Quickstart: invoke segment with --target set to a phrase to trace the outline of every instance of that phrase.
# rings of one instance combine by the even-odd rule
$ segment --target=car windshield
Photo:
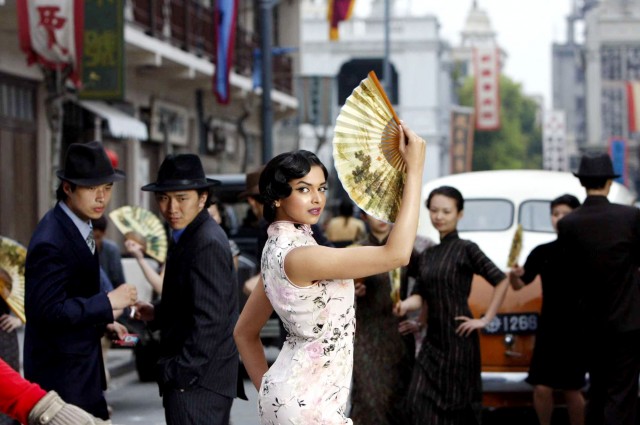
[[[554,232],[551,221],[550,214],[550,201],[540,200],[530,200],[522,203],[519,212],[519,223],[523,225],[523,230],[527,231],[542,232]]]
[[[458,231],[464,232],[467,231],[503,231],[510,228],[512,224],[514,215],[514,206],[510,201],[503,199],[466,199],[464,205],[464,213],[463,217],[458,224]]]

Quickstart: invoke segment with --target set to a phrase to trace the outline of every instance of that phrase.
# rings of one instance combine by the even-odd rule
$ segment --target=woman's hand
[[[135,258],[140,260],[144,258],[145,247],[136,241],[135,241],[131,239],[126,239],[124,243],[125,247],[127,250],[127,252]]]
[[[361,297],[366,295],[366,286],[362,280],[356,280],[354,284],[355,292],[356,297]]]
[[[405,320],[400,322],[398,326],[398,330],[401,335],[413,334],[421,331],[421,323],[417,320]]]
[[[124,337],[128,332],[127,328],[123,325],[120,323],[116,321],[113,322],[107,325],[107,332],[109,333],[112,340],[119,339],[123,339]]]
[[[483,329],[487,323],[484,318],[480,319],[474,319],[464,316],[459,316],[455,317],[455,321],[463,321],[456,330],[456,334],[458,335],[467,337],[472,334],[472,332],[479,329]]]
[[[508,273],[508,277],[509,283],[514,290],[519,290],[524,286],[524,282],[522,282],[521,278],[524,274],[525,271],[523,267],[521,267],[516,264]]]
[[[398,301],[394,307],[393,313],[398,317],[402,317],[406,315],[408,310],[405,302],[403,301]]]
[[[11,333],[22,326],[22,321],[18,318],[8,314],[4,314],[0,316],[0,330],[1,330],[7,333]]]
[[[416,170],[414,169],[422,170],[424,164],[424,160],[426,148],[426,141],[420,137],[402,122],[399,127],[400,131],[400,136],[399,149],[404,161],[407,166],[407,170]]]
[[[518,277],[522,277],[524,274],[524,268],[516,264],[511,268],[510,273],[512,273]]]

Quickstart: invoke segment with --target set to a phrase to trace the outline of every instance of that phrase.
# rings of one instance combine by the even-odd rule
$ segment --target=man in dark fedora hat
[[[103,393],[106,383],[100,340],[107,327],[121,336],[127,331],[114,321],[114,310],[120,310],[134,304],[137,299],[136,287],[127,283],[108,293],[100,291],[100,270],[91,221],[102,216],[111,198],[113,183],[124,179],[124,173],[114,169],[102,145],[98,141],[84,144],[76,143],[70,145],[66,153],[64,169],[56,172],[61,181],[57,191],[57,204],[39,221],[29,244],[25,268],[25,310],[27,322],[24,345],[24,370],[26,378],[39,384],[46,390],[55,390],[64,400],[80,407],[97,417],[107,420],[109,416]]]
[[[586,409],[586,424],[635,424],[636,406],[640,365],[640,282],[638,271],[640,264],[640,209],[610,203],[607,198],[614,178],[618,177],[607,154],[583,156],[578,171],[575,175],[586,189],[587,197],[583,205],[558,222],[558,241],[566,257],[566,281],[571,283],[580,306],[580,321],[584,326],[575,332],[583,331],[585,338],[585,353],[590,380],[589,399]]]
[[[136,316],[161,330],[160,358],[158,364],[158,382],[165,409],[165,417],[168,425],[228,425],[233,398],[236,394],[238,354],[233,338],[233,330],[238,317],[238,298],[234,267],[228,240],[223,230],[210,216],[207,209],[211,201],[209,189],[219,182],[206,178],[199,157],[192,154],[168,155],[160,166],[156,182],[143,186],[141,190],[154,192],[161,213],[171,228],[171,241],[166,263],[161,301],[156,306],[139,301]]]

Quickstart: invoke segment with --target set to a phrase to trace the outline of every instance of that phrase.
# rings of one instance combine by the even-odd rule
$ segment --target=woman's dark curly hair
[[[292,180],[302,178],[308,174],[312,166],[320,166],[324,174],[325,180],[328,176],[328,172],[326,168],[314,153],[304,150],[299,150],[280,154],[269,161],[260,175],[259,184],[260,194],[264,201],[264,208],[263,213],[265,220],[271,223],[275,220],[276,214],[275,201],[288,197],[292,192],[292,187],[288,184]]]

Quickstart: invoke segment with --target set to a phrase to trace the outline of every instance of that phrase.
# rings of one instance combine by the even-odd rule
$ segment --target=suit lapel
[[[87,244],[77,227],[59,205],[56,205],[54,212],[54,216],[66,238],[70,243],[71,248],[74,253],[74,255],[83,261],[91,261],[97,254],[97,249],[95,254],[91,254]]]

